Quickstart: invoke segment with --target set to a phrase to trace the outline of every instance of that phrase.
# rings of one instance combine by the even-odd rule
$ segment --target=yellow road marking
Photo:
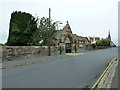
[[[96,90],[97,90],[97,88],[101,88],[102,83],[104,82],[105,78],[108,74],[108,70],[110,70],[111,66],[112,68],[113,62],[118,58],[113,58],[112,60],[104,71],[99,78],[96,83],[92,86],[91,90],[93,90],[93,87],[95,89],[96,88]]]

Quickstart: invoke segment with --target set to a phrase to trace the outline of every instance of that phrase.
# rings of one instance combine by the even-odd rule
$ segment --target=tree
[[[15,46],[19,45],[17,46],[24,46],[31,45],[33,44],[34,46],[33,40],[33,36],[37,29],[37,19],[31,15],[31,14],[19,11],[18,12],[16,11],[12,13],[11,16],[10,22],[9,35],[8,40],[6,44],[6,45],[10,45],[11,47],[11,45]]]
[[[50,27],[49,24],[49,19],[44,17],[43,16],[40,20],[38,28],[38,30],[35,35],[37,36],[35,37],[37,37],[35,41],[37,41],[37,43],[42,40],[44,41],[40,44],[43,45],[44,45],[48,46],[49,44],[52,45],[53,44],[54,36],[53,38],[54,33],[58,30],[56,28],[58,24],[56,23],[58,22],[52,22],[52,20],[50,20]]]
[[[32,16],[31,14],[19,11],[16,11],[11,14],[10,24],[9,33],[9,35],[8,40],[6,44],[7,45],[18,46],[16,45],[21,46],[36,45],[53,45],[53,40],[54,40],[53,36],[56,31],[56,28],[58,24],[58,22],[53,22],[51,19],[49,24],[49,19],[44,17],[39,20],[39,19]],[[41,43],[41,44],[39,43],[40,41]],[[44,42],[41,42],[42,41]]]
[[[100,40],[96,42],[96,46],[110,46],[110,41],[108,40]]]

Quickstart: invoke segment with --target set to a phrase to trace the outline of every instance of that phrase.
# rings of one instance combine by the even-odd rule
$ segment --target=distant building
[[[100,37],[88,37],[88,39],[89,39],[91,43],[97,43],[95,42],[100,40]]]
[[[109,29],[108,35],[109,36],[105,39],[110,41],[110,45],[112,46],[116,46],[111,39],[110,31]]]
[[[111,47],[112,46],[116,46],[111,39],[110,31],[109,29],[108,36],[105,38],[100,39],[103,40],[109,40],[110,42]]]
[[[79,46],[80,45],[90,45],[91,43],[91,42],[88,38],[88,37],[79,36],[75,34],[74,34],[77,38]]]
[[[108,37],[106,39],[110,41],[111,41],[111,38],[110,31],[109,29]]]

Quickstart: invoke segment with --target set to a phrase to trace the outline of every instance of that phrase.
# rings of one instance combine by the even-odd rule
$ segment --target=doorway
[[[71,43],[66,43],[65,46],[66,53],[71,53],[72,52]]]
[[[67,53],[71,53],[72,51],[72,47],[71,42],[69,37],[67,37],[65,41],[65,52]]]

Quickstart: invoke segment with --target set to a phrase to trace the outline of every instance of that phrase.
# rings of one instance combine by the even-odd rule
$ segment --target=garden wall
[[[48,47],[46,46],[2,46],[2,52],[1,50],[2,56],[2,61],[8,60],[6,61],[11,60],[18,58],[26,58],[40,56],[48,56],[49,52]],[[52,46],[51,47],[51,55],[55,55],[59,54],[59,53],[56,47]]]
[[[0,61],[8,61],[13,60],[19,58],[27,58],[39,56],[48,56],[49,54],[49,52],[48,47],[46,46],[0,46]],[[82,53],[93,50],[96,50],[92,48],[94,47],[86,46],[88,47],[78,48],[77,52],[80,53]],[[55,47],[56,46],[51,46],[51,50],[50,51],[51,51],[51,55],[59,55],[60,53],[60,52],[59,48]],[[104,47],[96,47],[96,49],[102,49],[106,47]],[[62,52],[63,55],[65,53],[65,49],[63,49]]]

